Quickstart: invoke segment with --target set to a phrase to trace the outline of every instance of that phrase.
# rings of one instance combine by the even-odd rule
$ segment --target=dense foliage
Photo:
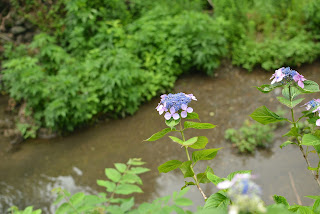
[[[38,26],[42,33],[35,36],[31,44],[16,46],[9,43],[6,47],[2,73],[3,89],[18,102],[27,102],[27,111],[33,120],[27,124],[20,124],[25,137],[34,135],[38,127],[45,127],[55,131],[66,130],[70,131],[102,114],[114,117],[123,116],[134,113],[142,102],[149,100],[157,94],[172,88],[178,76],[187,71],[202,71],[211,76],[223,57],[231,56],[233,63],[250,70],[258,64],[267,69],[272,69],[284,64],[297,65],[314,60],[320,54],[318,7],[319,0],[297,1],[275,1],[225,0],[213,1],[214,11],[207,1],[202,0],[192,1],[185,0],[171,1],[132,0],[128,1],[114,0],[72,0],[68,1],[56,0],[45,4],[35,0],[26,1],[10,0],[16,12]]]

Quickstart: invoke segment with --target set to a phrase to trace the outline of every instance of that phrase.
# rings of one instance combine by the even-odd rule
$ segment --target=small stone
[[[12,32],[15,36],[16,35],[20,34],[26,31],[26,29],[24,27],[20,26],[15,26],[11,28],[11,34]]]
[[[215,114],[214,112],[209,112],[209,116],[213,117]]]

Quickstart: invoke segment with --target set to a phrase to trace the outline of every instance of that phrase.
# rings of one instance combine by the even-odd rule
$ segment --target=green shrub
[[[271,124],[272,125],[263,125],[259,123],[251,122],[248,120],[246,120],[241,127],[237,130],[232,128],[225,131],[225,139],[229,140],[238,148],[240,153],[254,153],[257,146],[258,147],[262,147],[262,148],[266,147],[270,144],[272,143],[273,137],[273,131],[275,130],[276,126]]]

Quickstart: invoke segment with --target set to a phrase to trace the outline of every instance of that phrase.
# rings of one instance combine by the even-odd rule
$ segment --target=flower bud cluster
[[[193,110],[190,106],[189,108],[188,105],[192,100],[197,100],[195,96],[192,94],[187,94],[180,92],[181,93],[173,94],[164,94],[159,97],[161,97],[161,101],[160,102],[156,108],[160,115],[161,115],[165,112],[166,112],[164,116],[166,120],[168,120],[172,118],[176,120],[180,118],[180,113],[182,118],[183,118],[187,117],[187,113],[189,113],[193,112]]]
[[[277,69],[273,75],[271,76],[270,80],[273,79],[271,83],[272,84],[277,83],[275,82],[280,82],[283,84],[285,84],[292,81],[297,82],[298,86],[299,86],[302,88],[304,88],[304,83],[302,82],[306,80],[303,75],[300,75],[297,71],[289,69],[291,68],[289,67],[285,67],[287,68],[282,67],[282,68]]]
[[[229,189],[227,193],[228,197],[232,200],[232,205],[230,208],[229,213],[250,212],[265,212],[266,210],[264,206],[263,202],[260,197],[261,195],[261,188],[251,180],[252,176],[249,174],[238,174],[230,181],[223,181],[216,186],[220,189]]]

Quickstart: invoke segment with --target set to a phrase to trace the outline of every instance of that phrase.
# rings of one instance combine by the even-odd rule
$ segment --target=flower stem
[[[303,156],[307,164],[308,168],[312,166],[311,165],[307,157],[307,155],[304,151],[303,146],[302,148],[302,144],[298,136],[295,137],[298,142],[298,145]],[[314,171],[310,170],[311,173],[319,186],[320,188],[320,184],[318,172],[317,175]],[[295,128],[297,128],[297,122],[295,121],[293,108],[290,108],[291,110],[292,121]],[[289,84],[289,94],[290,102],[292,102],[291,90],[291,86]],[[299,119],[298,122],[300,119],[299,117]]]
[[[192,171],[194,175],[193,174],[193,178],[195,182],[197,187],[204,199],[205,201],[207,198],[207,197],[201,188],[199,184],[199,181],[198,181],[194,171],[193,166],[194,165],[190,164],[190,168]],[[185,137],[183,132],[184,128],[183,130],[181,122],[180,120],[180,132],[182,136],[183,142],[185,142]],[[186,153],[188,160],[189,161],[193,161],[190,158],[188,151],[188,146],[184,146],[185,148]]]

